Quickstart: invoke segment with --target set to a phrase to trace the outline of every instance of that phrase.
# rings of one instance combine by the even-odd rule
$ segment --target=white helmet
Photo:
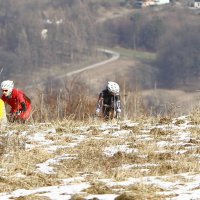
[[[7,81],[3,81],[1,84],[1,88],[4,90],[12,91],[12,90],[14,86],[14,85],[13,81],[9,80],[5,80]]]
[[[115,82],[113,82],[109,81],[107,85],[107,87],[108,91],[113,93],[116,94],[120,92],[120,88],[118,84]]]

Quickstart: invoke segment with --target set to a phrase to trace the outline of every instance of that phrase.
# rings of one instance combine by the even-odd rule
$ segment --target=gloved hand
[[[17,111],[15,112],[11,112],[9,116],[8,115],[8,119],[10,122],[14,122],[20,118],[21,111]]]
[[[99,114],[100,112],[100,108],[97,108],[96,110],[96,114]]]
[[[19,110],[20,111],[15,112],[15,115],[18,116],[23,112]]]
[[[116,111],[117,113],[121,113],[121,109],[119,107]]]

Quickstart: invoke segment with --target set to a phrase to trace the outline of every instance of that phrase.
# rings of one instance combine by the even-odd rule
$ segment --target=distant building
[[[43,29],[41,32],[41,37],[44,41],[47,37],[48,35],[48,29]]]
[[[169,4],[170,2],[170,0],[154,0],[155,4],[158,5]]]
[[[200,0],[193,0],[195,1],[191,3],[191,7],[198,8],[200,8]]]
[[[135,5],[137,6],[135,7],[140,7],[141,8],[151,6],[162,5],[171,3],[170,2],[170,0],[137,0]]]

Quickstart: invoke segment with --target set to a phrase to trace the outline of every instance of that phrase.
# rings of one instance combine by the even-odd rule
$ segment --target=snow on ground
[[[66,133],[62,134],[62,138],[67,137],[71,139],[64,145],[56,145],[55,141],[49,140],[50,136],[56,137],[56,129],[50,127],[31,134],[24,131],[20,133],[26,138],[25,150],[29,151],[34,148],[43,148],[48,152],[55,152],[60,149],[69,148],[73,148],[85,141],[89,138],[95,140],[102,140],[106,137],[118,138],[127,139],[126,143],[122,145],[118,144],[105,147],[102,153],[108,157],[112,157],[118,152],[129,154],[136,154],[142,159],[146,159],[149,155],[140,153],[140,150],[137,144],[143,142],[147,142],[149,145],[154,142],[159,150],[155,149],[155,153],[169,153],[168,147],[176,147],[173,153],[175,155],[186,155],[190,150],[199,149],[200,147],[198,141],[194,144],[190,141],[199,139],[191,135],[191,128],[198,128],[197,124],[193,126],[190,122],[189,116],[185,116],[175,119],[169,124],[143,124],[143,128],[139,130],[133,128],[138,127],[139,123],[130,121],[101,123],[103,124],[94,127],[102,134],[91,135],[90,127],[77,127],[77,130],[81,131],[81,134]],[[97,172],[98,182],[104,183],[108,187],[117,187],[116,193],[108,194],[89,194],[84,190],[91,187],[91,182],[87,179],[88,174],[80,172],[80,176],[66,178],[61,180],[61,184],[52,186],[38,187],[31,189],[20,188],[9,192],[0,193],[0,200],[4,200],[15,199],[19,197],[24,197],[30,195],[35,195],[53,200],[66,200],[71,199],[74,194],[82,194],[86,200],[94,198],[101,200],[114,200],[119,194],[120,188],[123,192],[123,188],[129,186],[136,184],[153,185],[163,189],[156,194],[163,195],[162,199],[173,200],[177,200],[200,199],[200,173],[197,171],[190,171],[183,173],[177,173],[166,175],[144,175],[147,173],[153,168],[160,165],[157,163],[147,163],[137,164],[133,163],[127,164],[122,163],[122,165],[116,170],[127,172],[125,171],[137,169],[144,173],[143,175],[136,177],[126,177],[122,180],[115,179],[114,177],[109,179],[101,178],[101,173]],[[56,174],[57,172],[55,167],[53,166],[67,159],[76,159],[78,155],[67,153],[54,157],[36,165],[37,171],[44,174]],[[171,134],[161,135],[162,136],[159,140],[153,136],[151,131],[156,128],[156,130],[165,131],[167,130],[172,132]],[[135,147],[129,146],[130,138],[134,138]],[[199,155],[197,150],[196,152],[198,153],[189,155],[195,157],[199,164]],[[13,135],[16,131],[10,131],[7,135]],[[15,176],[23,178],[23,174],[19,173]],[[0,172],[2,173],[7,170],[0,167]],[[183,123],[177,124],[175,123],[179,120],[183,120]],[[181,163],[177,163],[177,165],[181,165]]]

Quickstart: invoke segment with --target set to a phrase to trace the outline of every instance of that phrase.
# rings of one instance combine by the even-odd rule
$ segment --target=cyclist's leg
[[[120,113],[118,112],[116,112],[116,117],[115,115],[116,119],[120,119]]]
[[[114,108],[110,108],[110,112],[109,110],[110,115],[110,119],[113,119],[115,117],[115,113]]]
[[[109,114],[110,108],[107,106],[103,106],[103,116],[105,120],[108,120],[109,118]]]

